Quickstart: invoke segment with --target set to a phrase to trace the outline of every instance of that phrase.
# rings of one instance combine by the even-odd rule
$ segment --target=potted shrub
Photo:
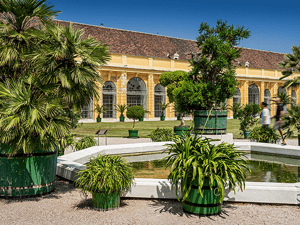
[[[240,108],[237,112],[237,117],[240,121],[240,129],[245,138],[248,139],[250,135],[250,131],[251,131],[253,125],[258,122],[258,120],[260,119],[256,118],[259,113],[261,110],[260,106],[256,104],[246,104],[245,106],[241,107]]]
[[[119,207],[120,203],[120,195],[124,192],[130,190],[133,183],[133,176],[132,169],[128,163],[120,156],[114,155],[100,155],[91,159],[89,163],[86,164],[86,169],[79,171],[77,175],[79,176],[75,182],[75,186],[82,190],[86,195],[87,191],[92,193],[93,207],[99,209],[106,210],[115,208]]]
[[[233,112],[233,119],[237,119],[237,113],[240,107],[241,107],[240,103],[234,102],[233,101],[233,105],[228,108]]]
[[[136,130],[134,129],[135,125],[135,120],[137,120],[142,117],[145,113],[145,111],[142,106],[132,106],[127,110],[126,115],[128,118],[133,119],[133,129],[131,130],[129,130],[129,138],[137,138],[138,136],[138,130]]]
[[[120,112],[120,122],[124,122],[125,121],[125,117],[124,114],[125,110],[130,106],[126,104],[116,104],[115,107],[116,107],[116,111],[119,112]]]
[[[61,140],[70,134],[70,129],[76,125],[76,113],[94,97],[97,99],[98,87],[97,82],[101,82],[95,65],[100,65],[109,60],[108,48],[92,38],[83,39],[84,35],[83,30],[76,30],[71,26],[60,26],[51,22],[53,17],[60,12],[52,10],[54,6],[47,3],[43,0],[20,1],[9,0],[0,2],[0,14],[10,15],[0,17],[0,25],[4,29],[0,29],[1,49],[0,110],[0,141],[1,145],[0,162],[0,196],[25,196],[46,193],[53,190],[56,172],[57,152],[63,148]],[[81,64],[76,60],[81,57]],[[27,10],[17,10],[21,8]]]
[[[250,170],[247,166],[247,162],[242,156],[243,153],[236,151],[232,144],[223,143],[218,145],[211,144],[209,138],[202,139],[202,136],[192,135],[185,135],[184,137],[176,136],[174,140],[175,144],[167,144],[168,147],[166,151],[169,155],[167,158],[167,165],[171,166],[171,170],[168,177],[175,186],[178,200],[178,189],[181,185],[183,209],[185,212],[202,215],[220,214],[222,205],[221,207],[225,192],[225,185],[231,190],[237,187],[243,190],[245,186],[246,175],[243,169]]]
[[[145,109],[144,110],[144,115],[138,119],[140,120],[138,121],[144,121],[145,112],[146,113],[152,114],[151,113],[151,112]]]
[[[290,110],[289,108],[288,111],[288,115],[285,115],[283,118],[283,120],[284,122],[282,127],[285,129],[287,128],[287,130],[286,134],[288,137],[293,135],[294,133],[293,127],[294,129],[295,127],[298,132],[298,144],[300,147],[300,106],[296,105],[292,105]]]
[[[254,140],[258,142],[271,143],[276,143],[279,139],[280,141],[280,136],[277,134],[275,130],[267,126],[257,126],[253,128],[250,133],[250,136],[249,136],[251,140]]]
[[[221,110],[217,106],[234,96],[237,83],[235,75],[235,69],[234,62],[241,54],[242,48],[236,47],[241,40],[250,36],[250,31],[241,27],[228,26],[226,22],[218,20],[216,27],[211,27],[206,23],[201,23],[197,40],[199,51],[191,53],[191,59],[190,59],[192,70],[178,82],[172,92],[179,107],[186,111],[192,111],[194,114],[194,129],[199,132],[203,129],[210,110],[214,108],[204,130],[204,134],[222,134],[226,133],[227,121],[227,110]]]
[[[183,135],[183,133],[188,131],[189,127],[185,125],[185,122],[183,117],[185,113],[189,113],[185,108],[181,107],[176,103],[175,98],[173,92],[178,86],[179,82],[183,81],[187,74],[186,72],[180,70],[176,71],[170,72],[165,72],[160,75],[159,80],[162,86],[167,87],[167,93],[169,100],[170,103],[174,103],[174,107],[179,115],[177,118],[180,117],[181,122],[180,126],[175,126],[174,129],[174,133],[177,135]]]
[[[160,120],[163,121],[165,120],[165,110],[169,107],[170,103],[165,103],[162,102],[158,103],[158,104],[161,110],[161,115]]]
[[[101,117],[100,117],[102,113],[107,113],[107,107],[103,105],[101,106],[98,104],[95,105],[95,110],[97,113],[98,114],[96,119],[97,123],[101,122]]]

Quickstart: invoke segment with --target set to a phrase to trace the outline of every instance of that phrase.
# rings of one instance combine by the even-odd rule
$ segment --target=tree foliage
[[[133,130],[135,125],[135,120],[138,120],[139,118],[143,118],[145,114],[145,110],[144,110],[143,106],[139,106],[135,105],[137,106],[131,106],[131,107],[127,109],[126,115],[129,119],[133,119],[134,120],[133,123]]]
[[[197,110],[210,108],[223,102],[234,95],[237,82],[235,76],[235,67],[233,64],[236,59],[240,56],[242,49],[235,46],[243,39],[249,38],[251,32],[243,27],[238,26],[236,27],[227,25],[227,21],[218,20],[216,27],[211,27],[206,23],[201,23],[199,31],[199,35],[196,42],[199,49],[198,53],[192,53],[192,58],[190,61],[192,68],[184,80],[180,81],[177,86],[172,92],[180,108],[187,110]]]
[[[256,104],[252,104],[250,103],[241,107],[237,112],[237,118],[241,121],[240,124],[240,129],[242,132],[246,131],[251,130],[252,126],[257,122],[258,122],[258,118],[256,118],[258,114],[261,110],[260,106]]]
[[[300,59],[300,46],[293,46],[291,47],[292,51],[292,54],[289,53],[284,55],[284,61],[279,63],[278,64],[279,67],[287,69],[282,72],[283,76],[279,78],[281,80],[289,77],[293,75],[293,72],[300,72],[300,63],[299,65]],[[284,86],[287,87],[298,87],[300,83],[300,76],[299,76],[292,79],[286,81]]]

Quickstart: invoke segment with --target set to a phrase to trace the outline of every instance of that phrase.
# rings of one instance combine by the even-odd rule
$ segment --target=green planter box
[[[97,123],[101,122],[101,118],[99,117],[96,118],[97,122]]]
[[[144,118],[139,118],[139,121],[144,121]]]
[[[129,132],[129,138],[137,138],[138,136],[138,130],[128,130]]]
[[[17,155],[9,157],[5,155],[0,155],[0,196],[28,196],[46,193],[52,191],[54,187],[54,183],[56,174],[57,156],[57,152],[52,152],[50,153],[37,153],[26,156],[22,155]]]
[[[175,125],[174,130],[175,135],[183,136],[184,133],[188,131],[189,127],[190,126],[183,126],[185,127],[180,126],[176,126]]]
[[[250,135],[251,131],[244,131],[244,137],[245,139],[249,139],[250,137]]]
[[[194,122],[195,132],[202,133],[203,130],[203,134],[218,134],[216,135],[222,134],[226,134],[227,122],[227,110],[212,110],[210,115],[210,110],[200,110],[194,112]]]
[[[181,117],[179,116],[177,116],[177,120],[181,120]]]
[[[218,193],[216,184],[215,182],[212,190],[210,189],[208,180],[205,180],[202,188],[203,198],[197,190],[198,186],[196,181],[195,180],[192,184],[192,188],[187,198],[183,203],[183,210],[188,213],[206,216],[211,215],[220,214],[221,212],[222,206],[222,202],[220,198],[220,193]]]
[[[125,117],[124,116],[120,116],[120,122],[124,122],[125,121]]]
[[[300,134],[298,134],[298,146],[300,146]]]
[[[92,194],[93,206],[94,208],[106,210],[113,209],[119,207],[120,203],[120,195],[117,193],[109,193],[111,194],[105,193],[101,193],[93,192]]]
[[[237,115],[233,115],[233,119],[237,119]]]
[[[161,121],[165,121],[165,116],[161,116],[160,119]]]

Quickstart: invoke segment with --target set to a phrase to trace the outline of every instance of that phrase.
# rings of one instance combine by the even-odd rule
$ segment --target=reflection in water
[[[274,163],[262,161],[253,161],[249,160],[249,166],[252,172],[250,173],[246,171],[247,181],[254,182],[267,182],[290,183],[295,183],[300,181],[298,174],[300,173],[300,167],[296,166],[286,165],[279,163]],[[170,171],[170,167],[165,166],[166,160],[153,160],[155,161],[135,162],[131,163],[136,178],[148,178],[167,179]]]

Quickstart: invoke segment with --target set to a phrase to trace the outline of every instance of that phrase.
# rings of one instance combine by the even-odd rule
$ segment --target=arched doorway
[[[279,86],[278,89],[277,94],[286,93],[287,93],[286,89],[282,86]]]
[[[248,91],[248,103],[257,104],[259,104],[259,91],[258,87],[254,84],[253,84],[249,86]]]
[[[160,103],[162,102],[165,103],[165,86],[164,88],[161,84],[157,84],[154,89],[154,111],[155,117],[160,117],[161,115],[161,110],[159,104]]]
[[[147,90],[145,82],[140,78],[136,77],[134,77],[130,79],[127,84],[127,104],[131,106],[138,105],[143,106],[146,111],[147,107]]]
[[[103,86],[102,91],[102,97],[103,101],[102,103],[105,107],[106,105],[106,113],[103,113],[103,118],[115,118],[116,116],[114,106],[116,103],[116,87],[114,83],[110,81],[106,81]]]
[[[239,88],[236,88],[235,93],[235,95],[233,97],[233,102],[238,103],[240,104],[241,102],[241,93]]]

